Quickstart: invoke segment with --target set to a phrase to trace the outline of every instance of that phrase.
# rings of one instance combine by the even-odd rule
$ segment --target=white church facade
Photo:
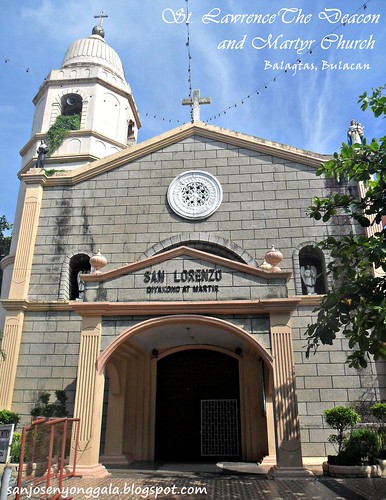
[[[325,272],[330,257],[315,246],[326,234],[340,234],[342,227],[314,222],[305,214],[314,196],[322,197],[336,187],[314,174],[325,156],[194,121],[144,142],[137,141],[140,118],[118,55],[105,41],[99,28],[91,36],[72,43],[59,69],[51,71],[34,99],[36,109],[31,138],[22,151],[21,185],[10,253],[2,262],[3,276],[2,304],[5,360],[0,360],[0,407],[18,411],[26,421],[40,391],[66,390],[71,415],[81,418],[78,470],[85,474],[103,474],[109,464],[127,464],[134,461],[265,461],[281,468],[301,469],[307,460],[324,458],[330,451],[322,411],[335,405],[379,400],[385,397],[384,363],[370,363],[367,369],[358,371],[347,366],[348,343],[342,338],[306,359],[304,331],[317,318],[313,311],[330,285]],[[36,152],[58,116],[80,116],[79,129],[70,131],[57,150],[37,164]]]

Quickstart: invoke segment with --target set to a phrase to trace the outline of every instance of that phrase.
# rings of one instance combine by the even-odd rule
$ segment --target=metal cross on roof
[[[200,105],[207,104],[211,104],[211,99],[210,97],[200,98],[200,91],[198,90],[194,90],[193,93],[193,97],[191,98],[182,99],[182,105],[190,105],[192,108],[192,118],[193,122],[195,121],[199,121],[200,119]]]
[[[94,18],[99,18],[99,26],[101,26],[102,28],[103,18],[107,18],[108,16],[102,9],[98,15],[94,15]]]

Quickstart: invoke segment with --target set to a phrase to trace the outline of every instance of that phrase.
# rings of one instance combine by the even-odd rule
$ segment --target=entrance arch
[[[155,460],[172,461],[180,460],[191,461],[230,459],[236,460],[240,459],[240,412],[239,361],[236,357],[214,349],[199,348],[179,350],[158,360],[157,367],[155,446]]]
[[[272,368],[272,358],[262,345],[240,327],[222,319],[193,315],[176,315],[146,320],[125,331],[110,344],[97,360],[97,371],[102,374],[105,369],[109,375],[108,407],[104,456],[100,458],[103,463],[160,459],[169,460],[199,460],[223,458],[249,460],[260,460],[273,449]],[[183,447],[175,453],[165,453],[167,438],[159,438],[160,433],[170,434],[175,424],[167,422],[167,414],[173,397],[181,398],[181,388],[167,391],[167,385],[178,385],[189,370],[183,367],[190,363],[201,365],[202,374],[185,379],[185,384],[201,386],[193,401],[199,414],[194,421],[196,437],[194,442],[195,452],[183,452]],[[222,400],[231,407],[237,406],[236,431],[232,437],[238,440],[238,451],[227,450],[216,455],[218,448],[205,448],[202,454],[202,440],[196,434],[201,432],[201,400],[209,400],[209,405],[216,406]],[[216,367],[225,379],[227,369],[232,370],[226,383],[221,383],[221,375],[214,380],[212,390],[202,389],[200,378],[214,377]],[[169,364],[173,359],[175,374],[171,377],[170,370],[161,368]],[[191,431],[191,424],[187,419],[184,424],[187,434]],[[217,422],[217,432],[222,432],[218,425],[228,425],[222,418],[222,423]],[[210,418],[210,408],[204,418]]]

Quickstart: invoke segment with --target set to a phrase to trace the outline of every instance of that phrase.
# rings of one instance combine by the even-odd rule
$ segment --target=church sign
[[[97,275],[84,275],[85,287],[84,302],[110,302],[187,301],[262,300],[273,298],[283,298],[288,296],[287,287],[288,273],[269,273],[245,264],[210,255],[194,249],[178,248],[161,254]]]
[[[223,273],[222,269],[206,268],[201,269],[193,269],[175,270],[170,274],[165,273],[165,270],[144,271],[144,283],[149,285],[146,288],[146,294],[183,293],[191,292],[196,293],[203,293],[218,292],[219,288],[218,283],[223,279]],[[171,284],[166,283],[166,277],[169,277]]]

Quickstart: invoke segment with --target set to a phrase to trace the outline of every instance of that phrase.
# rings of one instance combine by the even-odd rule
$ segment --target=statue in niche
[[[362,125],[354,120],[351,120],[350,126],[348,129],[347,133],[348,139],[348,143],[350,146],[354,144],[362,144],[364,135],[364,130]]]
[[[312,265],[308,264],[306,265],[301,267],[300,272],[301,270],[301,277],[307,291],[307,294],[310,295],[315,294],[315,286],[317,278],[318,277],[316,267]]]
[[[128,125],[128,133],[127,137],[130,138],[134,136],[134,130],[135,124],[133,120],[129,120]]]
[[[45,159],[48,152],[49,148],[47,144],[43,138],[37,150],[38,157],[35,166],[35,168],[44,168]]]
[[[90,272],[86,270],[82,270],[78,272],[77,276],[78,292],[78,297],[75,299],[78,301],[83,301],[84,299],[85,282],[84,281],[80,279],[80,275],[89,273]]]

